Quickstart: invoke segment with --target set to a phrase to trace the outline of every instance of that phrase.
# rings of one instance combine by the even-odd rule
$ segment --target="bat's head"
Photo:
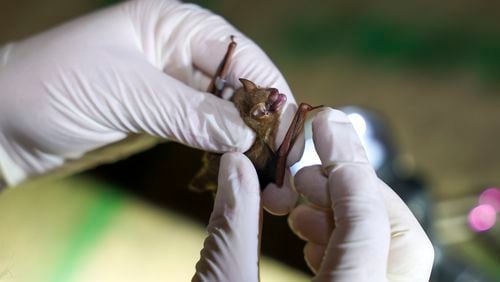
[[[267,139],[274,138],[273,131],[278,127],[281,111],[286,102],[286,95],[282,94],[275,88],[263,88],[259,87],[252,82],[246,79],[240,78],[243,87],[236,91],[233,97],[233,102],[234,102],[246,124],[254,130],[260,138],[262,138],[266,141],[275,141]]]

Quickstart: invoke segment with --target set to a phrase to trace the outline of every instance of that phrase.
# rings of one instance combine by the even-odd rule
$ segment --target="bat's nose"
[[[277,89],[273,88],[269,88],[270,93],[268,97],[268,103],[271,104],[275,102],[276,102],[279,97],[279,91]]]

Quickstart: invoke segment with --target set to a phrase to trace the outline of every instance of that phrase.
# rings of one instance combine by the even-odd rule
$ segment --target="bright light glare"
[[[374,138],[369,136],[365,136],[364,138],[361,138],[362,144],[367,154],[368,159],[373,167],[377,170],[378,169],[382,166],[385,160],[386,156],[386,152],[383,146],[379,141]]]
[[[363,137],[366,133],[367,127],[366,122],[363,116],[357,113],[351,113],[347,115],[353,126],[360,137]]]
[[[479,205],[470,211],[468,218],[469,225],[473,230],[477,232],[481,232],[486,231],[490,229],[495,225],[496,219],[496,212],[494,208],[490,205],[486,204],[481,204],[483,205]]]
[[[300,160],[296,163],[290,168],[292,175],[295,175],[302,167],[314,165],[318,164],[322,164],[321,163],[320,159],[314,147],[313,139],[306,139],[305,144],[304,152]]]
[[[372,165],[375,169],[379,169],[385,161],[386,155],[386,151],[381,143],[373,136],[374,132],[370,125],[370,121],[365,118],[361,113],[352,112],[347,115],[359,137],[360,137],[362,144],[366,151],[368,159]]]
[[[362,114],[353,112],[354,113],[348,113],[347,115],[360,139],[367,153],[368,158],[370,162],[375,169],[379,169],[386,159],[387,152],[382,143],[373,136],[373,130],[370,126],[369,122]],[[305,145],[304,152],[300,160],[289,169],[294,176],[302,167],[321,164],[320,158],[315,150],[312,138],[311,120],[307,121],[304,128],[305,136]]]

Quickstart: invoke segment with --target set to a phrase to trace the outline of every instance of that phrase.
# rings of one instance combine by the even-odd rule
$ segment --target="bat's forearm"
[[[302,133],[308,112],[323,107],[322,105],[314,107],[306,103],[301,103],[290,125],[283,141],[277,152],[278,159],[277,163],[276,178],[276,183],[280,188],[283,184],[286,168],[287,158],[293,146],[296,142],[298,137]]]
[[[211,82],[208,87],[207,92],[211,93],[219,97],[221,97],[224,86],[224,80],[227,75],[232,56],[237,45],[237,44],[234,40],[234,36],[231,36],[231,41],[228,47],[225,55],[223,59],[219,65],[215,74],[213,77]]]

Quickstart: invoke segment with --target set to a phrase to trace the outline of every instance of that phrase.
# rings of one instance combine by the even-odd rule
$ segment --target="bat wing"
[[[279,158],[277,154],[266,144],[265,148],[266,148],[268,156],[270,156],[267,161],[265,166],[262,168],[256,168],[257,173],[259,178],[259,183],[262,191],[270,182],[276,183],[276,178],[277,166]]]

